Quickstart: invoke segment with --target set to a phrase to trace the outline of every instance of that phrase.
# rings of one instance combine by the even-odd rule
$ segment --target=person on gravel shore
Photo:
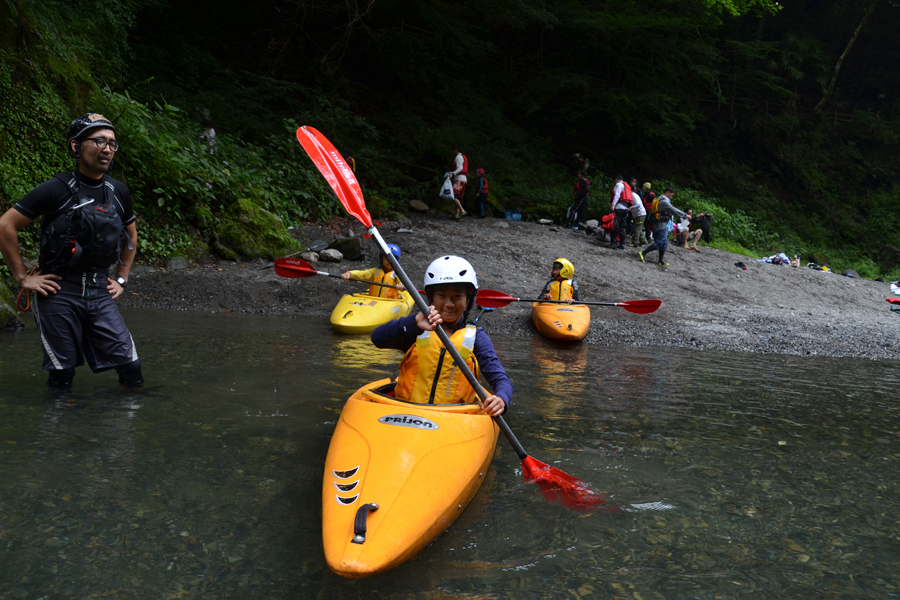
[[[485,170],[482,168],[478,168],[476,172],[478,176],[476,183],[476,206],[475,211],[478,217],[478,218],[485,219],[485,206],[489,192],[489,186],[485,174]]]
[[[456,213],[454,218],[458,221],[462,217],[468,214],[465,210],[462,203],[464,199],[465,192],[467,184],[468,162],[467,157],[462,154],[460,145],[456,145],[452,148],[455,154],[454,159],[454,170],[444,174],[444,178],[453,177],[453,185],[454,203],[456,207]]]
[[[625,249],[624,243],[627,233],[626,219],[632,206],[632,193],[631,186],[623,181],[624,177],[620,174],[615,176],[615,184],[611,194],[611,201],[610,206],[615,216],[615,227],[616,235],[608,247],[618,249]]]
[[[645,254],[657,249],[659,253],[658,265],[662,266],[669,266],[664,260],[665,253],[668,246],[668,223],[672,216],[676,215],[680,217],[686,217],[685,213],[671,204],[671,200],[675,193],[673,188],[667,187],[662,196],[655,199],[652,205],[650,214],[655,221],[653,238],[654,236],[654,241],[644,250],[638,253],[640,260],[645,263]]]
[[[586,209],[590,192],[591,181],[587,178],[585,171],[579,170],[576,175],[577,181],[573,191],[574,201],[570,209],[569,214],[565,223],[565,227],[572,227],[574,223],[582,223],[586,221]]]
[[[579,296],[578,285],[574,277],[574,266],[571,262],[564,258],[557,258],[552,265],[551,280],[547,282],[539,295],[540,298],[546,300],[561,300],[565,301],[569,304],[580,300]]]
[[[642,187],[642,203],[646,212],[646,214],[644,222],[645,236],[646,241],[649,242],[652,232],[652,228],[653,224],[649,214],[652,203],[656,197],[655,193],[651,191],[651,182],[645,182]]]
[[[678,232],[676,236],[676,242],[681,245],[686,249],[692,249],[700,253],[697,243],[703,233],[701,228],[690,230],[691,226],[699,227],[704,218],[711,218],[711,214],[701,214],[694,216],[691,208],[686,209],[686,218],[680,222]]]
[[[94,373],[115,369],[123,386],[140,386],[143,382],[141,366],[132,337],[114,301],[123,294],[136,251],[137,235],[131,195],[127,186],[107,175],[119,146],[114,125],[99,113],[88,113],[71,122],[66,131],[67,148],[75,163],[75,171],[59,174],[35,188],[0,217],[0,250],[12,274],[25,292],[34,294],[34,316],[43,350],[43,369],[49,372],[48,385],[62,389],[71,389],[76,367],[86,362]],[[42,216],[39,270],[27,270],[20,255],[18,232]],[[108,277],[111,265],[116,265],[116,279]]]
[[[630,211],[633,222],[632,227],[632,246],[637,247],[649,243],[645,234],[644,223],[647,213],[642,198],[637,189],[637,180],[632,178],[633,198],[633,204]]]
[[[369,295],[371,296],[395,299],[404,288],[394,272],[392,267],[385,254],[382,251],[379,255],[381,266],[363,270],[350,270],[342,273],[341,277],[346,281],[352,277],[372,281],[369,290]],[[401,255],[401,249],[396,244],[388,244],[388,248],[399,262]],[[381,284],[386,284],[394,287],[387,287]]]

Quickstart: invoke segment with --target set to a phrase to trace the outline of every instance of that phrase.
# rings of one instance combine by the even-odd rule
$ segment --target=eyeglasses
[[[109,146],[110,150],[114,152],[118,151],[119,147],[118,143],[115,139],[111,140],[101,137],[97,137],[93,138],[85,138],[85,141],[89,140],[94,142],[95,145],[100,149],[107,148],[105,147]]]

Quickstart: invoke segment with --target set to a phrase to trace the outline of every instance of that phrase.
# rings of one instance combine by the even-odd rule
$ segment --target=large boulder
[[[340,262],[343,258],[342,254],[338,250],[334,249],[326,249],[319,254],[319,260],[323,262]]]
[[[297,251],[301,249],[297,241],[291,237],[280,218],[247,199],[239,199],[225,211],[226,219],[215,229],[213,250],[222,257],[231,260],[243,258],[255,259],[264,258],[271,260]]]
[[[362,248],[361,237],[352,237],[336,238],[327,248],[332,249],[339,251],[343,258],[350,260],[357,260],[362,257]]]
[[[419,200],[411,200],[409,203],[410,209],[419,212],[428,212],[429,208],[427,204]]]

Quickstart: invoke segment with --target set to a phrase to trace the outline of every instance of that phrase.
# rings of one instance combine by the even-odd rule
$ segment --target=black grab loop
[[[369,512],[378,510],[379,506],[373,503],[369,503],[361,506],[358,510],[355,518],[354,529],[354,536],[351,541],[357,544],[363,544],[365,541],[365,536],[367,529],[367,517]]]

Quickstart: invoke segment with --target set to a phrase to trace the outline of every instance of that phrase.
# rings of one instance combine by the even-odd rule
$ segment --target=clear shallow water
[[[492,337],[517,389],[508,422],[531,454],[587,481],[621,512],[577,512],[545,501],[536,488],[520,481],[518,460],[501,437],[491,471],[478,495],[450,530],[411,561],[385,574],[355,582],[331,574],[321,554],[320,489],[326,447],[344,399],[361,384],[394,371],[400,353],[375,350],[365,337],[334,336],[326,323],[233,315],[141,311],[126,314],[150,383],[140,394],[120,390],[112,373],[94,376],[80,368],[73,393],[61,396],[46,389],[35,332],[0,333],[0,598],[428,598],[881,598],[900,597],[900,363],[863,361],[555,345],[547,340]]]

